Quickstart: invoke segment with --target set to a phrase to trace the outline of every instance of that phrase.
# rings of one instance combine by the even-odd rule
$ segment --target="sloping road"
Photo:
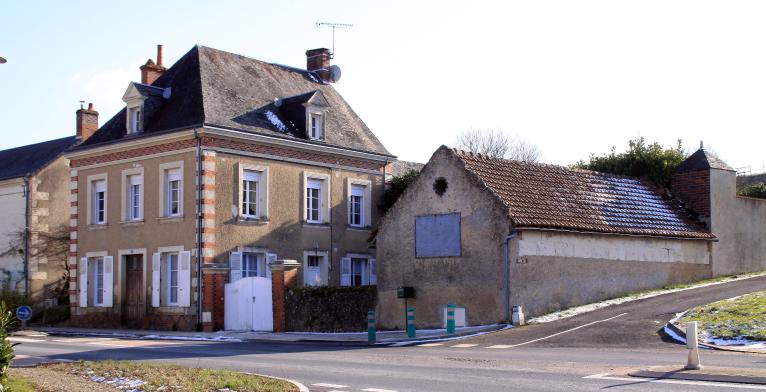
[[[678,313],[697,306],[766,289],[766,275],[753,278],[675,292],[604,308],[569,318],[542,324],[527,325],[474,338],[461,342],[482,345],[529,345],[537,347],[569,347],[628,348],[632,347],[653,348],[662,348],[668,345],[658,331]]]

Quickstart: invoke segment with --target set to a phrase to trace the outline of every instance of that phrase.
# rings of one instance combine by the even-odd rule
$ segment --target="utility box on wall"
[[[454,313],[455,327],[465,327],[467,323],[466,322],[466,309],[463,307],[454,307]],[[442,322],[442,328],[447,328],[447,309],[446,305],[443,309]]]
[[[408,286],[402,286],[397,288],[397,298],[404,299],[414,298],[415,296],[415,292],[414,287]]]

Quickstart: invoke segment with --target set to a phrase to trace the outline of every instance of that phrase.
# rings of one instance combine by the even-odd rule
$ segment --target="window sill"
[[[366,232],[368,233],[373,229],[369,226],[359,226],[347,225],[346,228],[347,230],[354,231]]]
[[[108,228],[108,225],[105,223],[101,224],[91,224],[87,226],[88,230],[104,230]]]
[[[238,224],[251,225],[257,226],[260,225],[265,225],[269,223],[269,219],[267,218],[256,218],[250,217],[238,216],[236,221]]]
[[[303,221],[302,223],[302,227],[305,228],[330,228],[330,224],[328,223],[314,223]]]
[[[120,222],[121,225],[125,227],[136,226],[140,226],[144,225],[144,221],[142,218],[141,220],[137,220],[125,221]]]
[[[162,217],[158,218],[159,223],[163,224],[168,223],[174,223],[181,222],[185,219],[183,215],[178,215],[180,216],[170,216]]]

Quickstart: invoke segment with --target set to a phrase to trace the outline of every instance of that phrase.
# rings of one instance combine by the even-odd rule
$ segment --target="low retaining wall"
[[[338,332],[365,331],[367,327],[367,312],[371,309],[375,309],[377,302],[377,286],[361,286],[359,287],[304,287],[289,289],[285,296],[285,322],[287,331],[314,332]]]

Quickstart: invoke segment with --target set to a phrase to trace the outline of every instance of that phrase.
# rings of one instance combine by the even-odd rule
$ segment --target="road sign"
[[[23,321],[27,321],[32,318],[31,317],[32,315],[32,311],[31,307],[25,305],[19,306],[16,311],[16,315],[19,320]]]

